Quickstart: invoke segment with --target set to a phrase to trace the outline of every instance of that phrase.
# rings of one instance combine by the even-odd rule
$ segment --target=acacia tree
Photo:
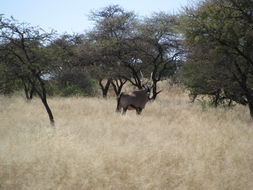
[[[117,5],[113,5],[91,13],[91,20],[95,21],[95,26],[93,30],[87,34],[87,41],[83,45],[80,51],[80,57],[82,57],[83,63],[88,63],[91,69],[95,72],[104,97],[106,97],[110,85],[112,85],[116,95],[120,94],[122,88],[126,82],[126,78],[121,77],[124,75],[124,77],[129,75],[122,66],[124,62],[125,57],[126,53],[125,42],[129,39],[133,32],[133,26],[136,20],[135,15],[131,12],[125,11]]]
[[[103,97],[106,98],[107,96],[108,91],[111,85],[112,85],[116,95],[119,95],[122,89],[122,88],[126,82],[126,80],[119,77],[122,70],[122,68],[117,64],[118,62],[116,57],[108,53],[109,49],[111,49],[110,45],[109,47],[108,47],[103,44],[96,41],[95,42],[89,38],[87,38],[77,49],[77,55],[79,59],[80,66],[83,66],[85,70],[87,70],[92,76],[92,77],[98,81],[98,84],[102,92]]]
[[[105,67],[106,59],[106,55],[105,57],[102,53],[103,46],[98,45],[97,41],[93,41],[90,37],[89,38],[90,34],[89,32],[86,37],[83,41],[78,47],[77,45],[76,54],[78,58],[78,67],[84,69],[82,70],[87,70],[90,74],[97,82],[99,86],[101,89],[103,97],[106,98],[109,89],[111,78],[110,80],[111,77],[109,73],[109,65],[108,63]],[[103,82],[106,81],[105,83]]]
[[[177,68],[177,62],[182,52],[179,43],[180,39],[175,30],[176,22],[176,18],[172,16],[162,13],[154,15],[152,18],[148,18],[143,21],[136,19],[136,16],[131,12],[127,12],[116,5],[107,7],[99,11],[93,13],[91,17],[96,23],[95,29],[88,34],[89,45],[83,48],[91,47],[93,53],[88,53],[85,59],[86,60],[92,60],[87,57],[93,57],[93,61],[91,61],[96,68],[101,71],[100,83],[102,91],[109,89],[109,85],[112,85],[117,96],[121,91],[123,85],[128,81],[134,86],[141,90],[146,83],[143,79],[151,77],[153,85],[153,93],[152,99],[154,100],[160,92],[157,89],[157,83],[169,73],[173,74]],[[104,87],[101,82],[104,76],[106,79]]]
[[[216,52],[211,50],[214,44],[210,42],[209,44],[204,43],[194,44],[195,45],[188,44],[189,50],[187,56],[187,61],[184,65],[180,72],[182,82],[187,86],[190,92],[190,96],[192,99],[192,103],[196,99],[198,95],[207,95],[210,99],[210,104],[216,107],[221,104],[226,104],[231,105],[233,100],[234,101],[244,105],[247,104],[243,97],[240,87],[234,79],[232,74],[227,70],[226,66],[231,60],[224,56],[217,56]]]
[[[252,1],[246,0],[211,0],[207,1],[204,1],[194,8],[186,8],[183,18],[184,31],[185,31],[186,44],[190,44],[193,46],[206,43],[207,44],[213,44],[209,47],[208,52],[212,52],[213,56],[221,58],[217,65],[218,70],[222,64],[224,72],[228,72],[231,80],[235,82],[236,86],[240,89],[239,93],[232,88],[228,92],[233,100],[242,99],[245,101],[238,101],[248,104],[251,116],[253,119],[253,82],[252,78],[253,72],[253,46],[252,42],[253,38],[253,25],[252,21],[253,9],[253,5]]]
[[[83,44],[84,39],[84,35],[76,34],[73,35],[65,34],[56,38],[47,46],[47,50],[51,53],[51,56],[54,62],[55,67],[51,70],[51,81],[57,93],[61,95],[66,96],[77,94],[82,95],[89,95],[93,94],[92,83],[89,75],[81,65],[77,50],[80,45]]]
[[[58,67],[55,67],[53,71],[55,72],[54,75],[60,75],[60,73],[65,72],[71,71],[75,66],[79,66],[78,58],[76,56],[76,49],[78,45],[82,44],[84,40],[84,36],[83,35],[75,34],[73,35],[65,34],[58,37],[51,41],[51,43],[47,46],[48,52],[49,50],[52,55],[52,57],[57,64],[54,64]]]
[[[153,87],[152,90],[152,95],[151,99],[155,100],[157,96],[161,91],[158,91],[157,87],[157,83],[164,77],[168,77],[173,75],[176,71],[182,55],[183,51],[180,42],[182,40],[176,29],[177,25],[177,17],[163,13],[158,13],[149,18],[144,19],[144,20],[138,27],[138,35],[134,44],[133,48],[135,48],[142,62],[144,62],[148,72],[150,72]]]
[[[51,64],[49,57],[45,48],[49,39],[52,37],[53,33],[46,33],[41,29],[34,27],[32,27],[28,24],[24,23],[20,23],[12,18],[8,19],[1,17],[0,20],[0,50],[2,55],[5,55],[6,58],[4,63],[9,70],[15,78],[23,82],[25,87],[35,92],[40,98],[47,112],[51,124],[54,125],[54,118],[51,110],[47,102],[47,89],[46,91],[44,76],[50,72]]]

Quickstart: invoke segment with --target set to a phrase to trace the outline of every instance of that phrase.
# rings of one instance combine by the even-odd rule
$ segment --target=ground
[[[136,116],[135,111],[127,112],[126,117],[115,113],[116,105],[115,98],[104,99],[100,98],[84,98],[80,97],[64,98],[55,97],[49,99],[49,103],[55,116],[55,129],[51,128],[45,111],[39,99],[35,99],[28,103],[21,96],[6,97],[0,96],[0,189],[7,190],[80,190],[84,189],[139,190],[169,189],[184,190],[246,190],[253,189],[253,126],[247,108],[237,105],[233,109],[215,108],[204,109],[197,103],[190,103],[188,96],[181,88],[174,86],[163,91],[155,102],[147,104],[141,116]]]

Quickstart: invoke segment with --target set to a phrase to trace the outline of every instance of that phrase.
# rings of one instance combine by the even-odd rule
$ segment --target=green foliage
[[[70,71],[68,72],[62,73],[61,75],[56,78],[53,86],[52,86],[55,92],[55,94],[62,96],[76,96],[74,95],[83,96],[95,96],[97,93],[97,86],[94,79],[92,79],[89,75],[79,71]]]
[[[20,83],[15,77],[13,78],[12,74],[6,65],[0,63],[0,94],[8,95],[13,93],[13,92],[22,88]],[[3,61],[3,59],[0,60]]]
[[[203,111],[207,111],[209,107],[210,108],[214,106],[213,105],[212,102],[208,99],[200,98],[202,99],[197,99],[197,104],[201,106],[202,110]]]
[[[253,59],[252,54],[253,50],[252,39],[253,34],[252,30],[253,22],[247,15],[253,13],[253,2],[241,0],[236,1],[230,0],[207,0],[202,2],[193,8],[186,8],[184,13],[181,18],[181,28],[184,34],[185,40],[185,47],[187,50],[187,62],[183,67],[181,74],[183,82],[189,89],[193,96],[206,95],[210,96],[210,101],[216,104],[231,104],[231,100],[244,105],[248,104],[250,109],[251,115],[253,117],[253,70]],[[243,11],[247,8],[247,12]]]
[[[61,89],[61,94],[59,95],[67,97],[68,96],[83,96],[87,95],[85,93],[85,91],[84,91],[77,86],[72,84],[68,84],[68,85],[62,88]]]
[[[176,28],[177,24],[177,20],[175,16],[164,13],[157,13],[148,18],[142,19],[138,19],[133,12],[126,11],[116,5],[113,5],[92,13],[91,18],[96,24],[93,30],[87,34],[88,40],[80,47],[79,54],[84,63],[89,66],[89,71],[100,81],[104,79],[111,80],[109,79],[117,80],[122,79],[127,80],[133,85],[140,89],[144,85],[143,78],[150,78],[153,88],[154,99],[159,92],[157,89],[157,83],[164,78],[174,75],[177,69],[182,49],[180,44],[179,35]]]

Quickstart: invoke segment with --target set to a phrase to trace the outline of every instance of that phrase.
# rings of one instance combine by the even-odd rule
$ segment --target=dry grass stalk
[[[109,189],[118,190],[147,189],[206,190],[246,190],[253,189],[253,127],[246,107],[237,106],[231,110],[225,110],[221,108],[204,111],[198,106],[190,103],[188,97],[178,87],[172,87],[163,91],[155,102],[147,105],[142,116],[136,116],[134,112],[128,112],[126,116],[115,114],[116,102],[114,98],[106,100],[97,98],[53,98],[48,100],[56,117],[56,131],[47,125],[47,116],[39,100],[35,99],[29,104],[19,97],[6,98],[0,97],[0,190],[44,190]]]

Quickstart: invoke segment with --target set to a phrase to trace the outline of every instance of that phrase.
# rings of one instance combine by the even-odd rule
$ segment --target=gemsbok
[[[149,87],[145,87],[143,90],[133,91],[133,92],[128,94],[126,93],[122,93],[118,96],[117,101],[117,105],[116,112],[121,112],[122,108],[123,110],[122,115],[126,114],[126,111],[129,110],[136,110],[136,114],[140,115],[142,111],[145,107],[146,103],[149,101],[150,89]]]

